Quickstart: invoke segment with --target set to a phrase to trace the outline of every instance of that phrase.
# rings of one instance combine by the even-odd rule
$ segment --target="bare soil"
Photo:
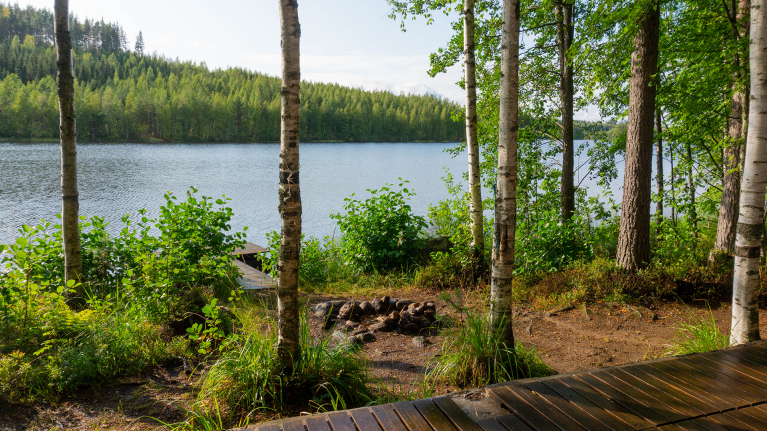
[[[694,301],[686,305],[675,302],[658,302],[648,308],[614,303],[581,304],[549,310],[538,310],[522,306],[515,311],[515,337],[528,348],[534,347],[547,365],[560,373],[624,364],[664,356],[681,323],[704,317],[710,307],[721,330],[726,334],[730,324],[730,307],[728,303]],[[180,363],[163,368],[152,370],[137,377],[104,383],[101,388],[87,390],[55,403],[40,402],[33,405],[0,405],[0,431],[21,430],[145,430],[163,428],[155,418],[167,423],[182,421],[185,417],[185,409],[196,399],[194,385],[200,375],[188,375]],[[421,333],[427,340],[426,346],[418,347],[413,344],[413,336],[394,332],[376,333],[376,340],[364,345],[362,354],[370,360],[372,377],[379,383],[378,389],[410,394],[416,382],[422,377],[427,363],[440,352],[445,335],[435,329]],[[397,292],[397,298],[436,302],[438,314],[449,315],[456,319],[462,318],[435,295],[420,291]],[[312,314],[311,323],[313,335],[330,334],[321,329],[322,321]],[[308,298],[311,304],[328,299],[351,299],[314,296]],[[761,312],[761,331],[767,330],[767,313]],[[274,416],[258,416],[254,422],[269,420]],[[439,388],[441,394],[457,388]],[[374,298],[354,297],[359,300],[370,300]]]

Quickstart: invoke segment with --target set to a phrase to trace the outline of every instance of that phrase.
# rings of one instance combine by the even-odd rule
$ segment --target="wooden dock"
[[[696,354],[537,379],[529,379],[493,385],[485,388],[490,401],[498,404],[504,414],[475,421],[448,396],[294,418],[282,422],[252,427],[260,431],[560,431],[578,430],[751,431],[767,430],[767,342],[755,342],[746,345],[702,354]]]
[[[234,262],[235,266],[240,270],[242,276],[238,281],[241,286],[246,290],[254,290],[276,288],[276,281],[270,276],[261,271],[260,261],[258,255],[269,251],[261,246],[248,242],[243,246],[231,253],[237,257]]]

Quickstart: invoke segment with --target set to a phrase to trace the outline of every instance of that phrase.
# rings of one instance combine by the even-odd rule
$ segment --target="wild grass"
[[[704,317],[700,317],[688,308],[688,319],[691,323],[685,322],[680,324],[673,339],[673,343],[669,349],[665,352],[666,356],[683,355],[693,353],[703,353],[723,348],[729,346],[729,339],[727,335],[722,333],[717,326],[715,318],[710,308],[707,308],[707,312]]]
[[[532,377],[539,377],[554,374],[553,370],[544,363],[534,349],[526,349],[520,342],[513,346],[508,346],[500,340],[502,324],[495,330],[491,325],[489,313],[482,311],[476,312],[460,303],[457,298],[444,295],[443,299],[464,316],[463,322],[458,324],[455,328],[446,331],[442,348],[442,355],[435,358],[428,366],[425,382],[433,387],[451,383],[460,387],[479,387],[494,383]],[[485,306],[478,310],[487,310]]]
[[[253,307],[236,311],[238,321],[243,324],[237,339],[225,350],[207,372],[204,378],[198,400],[202,404],[206,400],[217,399],[229,415],[246,416],[255,411],[284,411],[291,407],[310,405],[316,411],[343,409],[364,405],[374,399],[367,387],[367,363],[351,345],[330,346],[329,339],[315,339],[311,336],[306,315],[302,313],[301,322],[300,357],[295,359],[292,371],[286,375],[282,374],[275,347],[277,341],[276,320],[266,308]]]

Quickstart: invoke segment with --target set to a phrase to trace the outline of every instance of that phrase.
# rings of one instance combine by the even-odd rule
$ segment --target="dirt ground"
[[[558,373],[563,373],[629,363],[663,356],[681,323],[693,320],[693,316],[704,317],[710,307],[721,330],[727,334],[730,322],[730,307],[728,303],[694,301],[686,305],[674,302],[657,303],[649,307],[608,303],[587,304],[545,310],[517,307],[515,313],[515,337],[528,348],[535,347],[544,361]],[[155,418],[167,423],[182,421],[195,393],[194,385],[200,374],[188,375],[181,363],[116,382],[107,382],[100,388],[85,391],[55,404],[40,403],[30,406],[0,405],[0,431],[23,430],[145,430],[163,428]],[[363,355],[371,361],[371,372],[378,385],[394,391],[408,393],[413,390],[413,383],[420,379],[429,360],[440,353],[440,347],[445,336],[435,329],[421,334],[427,340],[424,346],[414,346],[413,336],[394,332],[376,333],[376,340],[363,345]],[[461,318],[450,307],[434,295],[417,291],[398,292],[397,299],[409,299],[421,302],[435,301],[438,314]],[[330,334],[321,329],[321,320],[312,314],[311,321],[313,335]],[[761,331],[767,330],[767,313],[761,312]],[[311,297],[310,304],[327,299],[350,299],[346,298]],[[274,420],[274,416],[260,416],[255,421]],[[374,298],[354,297],[359,300],[370,300]],[[441,388],[441,394],[452,388]]]

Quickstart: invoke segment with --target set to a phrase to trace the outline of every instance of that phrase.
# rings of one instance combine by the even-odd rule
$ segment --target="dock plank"
[[[758,398],[726,383],[720,381],[693,368],[671,361],[665,361],[663,362],[647,364],[647,366],[658,369],[669,375],[682,380],[721,399],[733,407],[741,406],[745,404],[750,404],[758,400]]]
[[[299,419],[282,423],[282,427],[283,431],[306,431],[306,429],[301,419],[299,417]]]
[[[680,362],[693,361],[707,367],[712,370],[719,379],[727,378],[735,384],[741,389],[745,390],[759,397],[759,401],[767,400],[767,389],[764,383],[754,378],[743,373],[738,372],[704,357],[696,355],[691,355],[684,358],[680,358]],[[738,380],[741,384],[736,383]]]
[[[456,431],[458,430],[431,399],[423,399],[412,402],[413,404],[434,430]]]
[[[703,401],[717,409],[718,412],[734,408],[741,404],[727,401],[732,398],[717,392],[716,394],[711,393],[711,386],[697,380],[682,373],[674,373],[670,374],[657,367],[654,367],[649,364],[642,364],[634,367],[630,367],[630,372],[639,374],[643,373],[656,378],[670,385]]]
[[[739,381],[724,375],[719,375],[712,369],[694,361],[684,361],[682,357],[673,361],[666,361],[667,365],[682,372],[687,373],[700,380],[713,386],[715,389],[735,394],[747,404],[752,404],[761,401],[761,397],[748,389],[743,387],[744,385]]]
[[[710,417],[721,424],[733,431],[760,431],[758,427],[754,427],[747,423],[749,419],[740,414],[736,411],[728,412],[716,415]]]
[[[531,390],[537,395],[551,405],[548,410],[552,411],[552,407],[557,409],[572,420],[590,431],[611,431],[611,428],[604,424],[598,419],[581,409],[576,405],[571,403],[541,382],[530,382],[525,384]]]
[[[280,429],[279,425],[273,424],[269,425],[267,425],[259,427],[256,431],[280,431]]]
[[[508,429],[502,425],[494,418],[489,418],[487,419],[480,420],[475,423],[483,430],[486,431],[508,431]]]
[[[613,430],[620,431],[628,431],[638,429],[628,424],[609,412],[605,409],[600,407],[559,381],[553,380],[542,382],[548,387],[554,391],[560,396],[573,404]],[[619,406],[608,406],[614,408]],[[606,402],[612,402],[606,399],[605,399]],[[629,411],[625,413],[631,414]]]
[[[615,369],[608,371],[611,375],[639,390],[661,402],[667,406],[687,417],[695,417],[716,412],[716,409],[708,405],[708,412],[705,409],[706,404],[688,395],[686,399],[684,393],[656,379],[640,379],[623,369]],[[694,400],[698,401],[696,404]]]
[[[709,417],[703,417],[701,418],[696,418],[691,421],[695,423],[703,428],[707,431],[729,431],[729,429],[722,425],[718,423]]]
[[[639,416],[650,422],[655,426],[667,423],[683,418],[679,413],[669,411],[651,400],[643,393],[632,388],[613,378],[609,374],[603,373],[599,373],[599,378],[592,373],[586,373],[575,377],[596,390],[605,394],[617,403],[634,412]],[[653,405],[665,413],[662,413],[649,406]]]
[[[498,421],[511,431],[534,431],[527,424],[520,420],[517,416],[513,415],[506,415],[498,418],[497,417]]]

